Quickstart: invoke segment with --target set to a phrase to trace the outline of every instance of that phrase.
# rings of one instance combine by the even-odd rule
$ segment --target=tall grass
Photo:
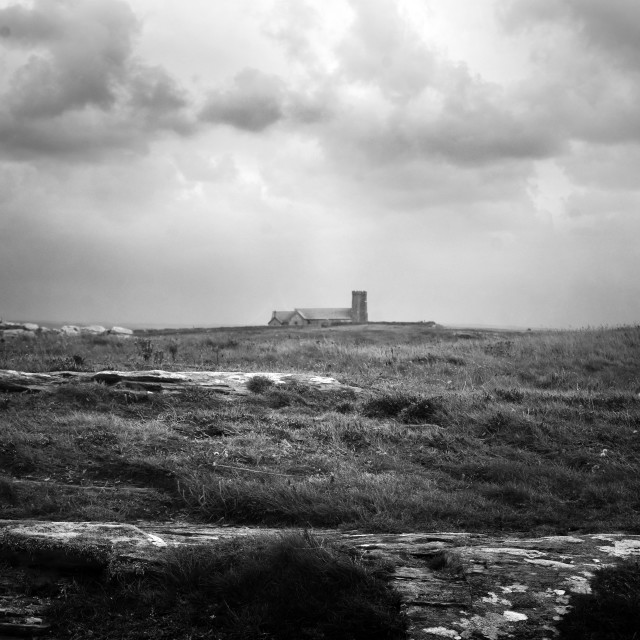
[[[359,384],[426,388],[473,389],[489,386],[591,391],[620,390],[637,390],[639,385],[640,328],[586,329],[580,331],[507,333],[477,332],[474,339],[457,340],[455,332],[415,327],[375,327],[287,330],[265,328],[213,330],[196,334],[162,335],[149,334],[128,340],[111,337],[89,336],[76,338],[43,336],[30,342],[0,343],[0,368],[30,371],[46,371],[63,367],[90,370],[110,368],[134,369],[147,368],[307,372],[334,374]]]
[[[359,395],[321,393],[297,384],[284,389],[263,384],[258,375],[251,395],[230,401],[200,389],[177,396],[153,394],[138,397],[95,384],[66,385],[51,394],[8,394],[0,399],[0,462],[5,484],[0,494],[0,512],[6,516],[89,517],[123,519],[178,512],[200,520],[236,523],[358,527],[381,530],[457,528],[553,532],[639,529],[640,401],[637,394],[640,377],[640,328],[515,334],[478,331],[473,339],[457,340],[454,333],[414,326],[289,331],[265,329],[222,330],[189,335],[144,335],[147,363],[133,339],[47,339],[32,345],[5,344],[0,347],[0,367],[46,370],[52,359],[79,357],[87,369],[153,367],[153,352],[167,352],[163,366],[180,369],[216,367],[232,370],[326,373],[365,389]],[[69,489],[57,493],[48,483],[111,486],[102,497]],[[147,488],[154,493],[148,504],[125,487]],[[16,479],[32,479],[32,485],[16,483]]]

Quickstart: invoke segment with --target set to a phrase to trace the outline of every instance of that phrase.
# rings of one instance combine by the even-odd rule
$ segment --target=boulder
[[[33,323],[25,322],[27,323],[9,322],[4,322],[0,321],[0,331],[7,330],[21,330],[34,332],[40,329],[39,325]]]
[[[11,322],[4,322],[0,321],[0,331],[4,330],[21,329],[22,327],[23,326],[19,323]]]
[[[107,329],[100,325],[90,325],[86,326],[82,326],[79,328],[82,335],[101,335],[106,333]]]
[[[79,336],[81,332],[80,331],[80,327],[73,325],[66,325],[61,328],[61,332],[63,335],[72,336]]]
[[[111,335],[114,335],[120,337],[129,337],[133,335],[133,331],[130,329],[118,326],[114,326],[107,332]]]

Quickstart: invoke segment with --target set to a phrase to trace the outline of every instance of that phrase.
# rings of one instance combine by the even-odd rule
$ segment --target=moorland
[[[640,327],[524,332],[466,331],[412,324],[371,324],[320,329],[252,328],[139,332],[129,341],[110,336],[52,337],[0,344],[0,368],[27,371],[130,369],[205,370],[312,373],[332,376],[363,391],[320,393],[302,385],[256,385],[247,397],[233,400],[199,388],[179,396],[125,393],[99,384],[68,385],[48,394],[3,394],[0,398],[0,470],[0,498],[4,517],[120,521],[179,518],[230,524],[359,528],[372,531],[468,530],[552,533],[611,531],[640,532]]]
[[[324,391],[302,383],[275,385],[266,375],[253,377],[247,395],[231,397],[199,387],[171,395],[74,381],[46,392],[0,394],[0,518],[79,521],[204,523],[219,526],[268,526],[294,530],[337,529],[382,532],[472,531],[495,535],[544,535],[611,532],[640,533],[640,327],[590,328],[572,331],[533,331],[453,330],[429,324],[383,324],[295,329],[267,327],[136,332],[135,337],[44,335],[35,340],[0,343],[0,368],[29,372],[121,370],[286,372],[328,375],[353,388]],[[407,627],[397,597],[385,587],[390,567],[368,564],[305,533],[277,541],[260,539],[171,555],[163,566],[124,582],[119,576],[56,588],[64,596],[53,611],[60,638],[346,638],[402,638]],[[597,624],[609,629],[613,609],[629,630],[637,627],[639,566],[631,563],[615,574],[624,594],[597,606],[586,600],[572,637],[619,638],[629,635],[596,635]],[[463,568],[443,558],[454,580],[467,581]],[[601,593],[614,594],[610,574],[603,574]],[[586,612],[595,612],[596,622],[584,623]]]

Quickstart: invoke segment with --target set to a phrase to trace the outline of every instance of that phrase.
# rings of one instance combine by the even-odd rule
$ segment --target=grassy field
[[[326,374],[364,390],[360,393],[321,393],[297,384],[282,389],[258,384],[250,396],[236,401],[197,389],[180,396],[136,396],[96,384],[69,385],[53,393],[0,395],[0,517],[99,520],[182,519],[233,524],[359,528],[378,531],[445,530],[516,531],[542,533],[613,531],[640,532],[640,327],[559,332],[504,332],[444,329],[422,325],[374,324],[326,329],[245,328],[171,332],[140,332],[130,341],[109,337],[42,337],[35,341],[0,344],[0,368],[27,371],[129,369],[281,371]]]

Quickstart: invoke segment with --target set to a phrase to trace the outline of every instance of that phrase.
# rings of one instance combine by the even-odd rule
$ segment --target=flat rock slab
[[[617,534],[558,536],[531,538],[514,536],[500,537],[463,533],[373,534],[316,529],[313,535],[358,549],[364,558],[378,557],[394,564],[393,585],[401,595],[404,610],[409,620],[409,638],[416,640],[453,639],[554,638],[556,624],[569,609],[573,594],[589,593],[589,581],[596,570],[626,557],[640,557],[640,536]],[[158,560],[167,549],[181,545],[206,545],[243,536],[279,535],[284,530],[208,526],[171,523],[140,523],[136,525],[109,523],[18,521],[0,521],[0,559],[9,557],[45,567],[88,568],[107,563],[133,564],[135,569]]]
[[[330,377],[302,374],[263,372],[219,372],[201,371],[173,372],[160,370],[140,371],[112,371],[86,372],[64,371],[44,373],[32,373],[9,370],[0,370],[0,392],[50,391],[62,385],[72,383],[99,383],[135,391],[150,392],[177,392],[196,387],[202,388],[228,395],[246,395],[250,393],[246,383],[256,376],[267,378],[275,385],[280,386],[296,384],[304,385],[320,391],[336,390],[359,392],[359,388],[342,384],[335,379]]]
[[[156,556],[153,552],[158,549],[167,547],[167,543],[152,533],[144,531],[134,525],[118,523],[22,521],[0,520],[0,559],[4,558],[27,565],[69,570],[74,569],[82,570],[103,568],[108,563],[122,559],[127,559],[152,562]]]

